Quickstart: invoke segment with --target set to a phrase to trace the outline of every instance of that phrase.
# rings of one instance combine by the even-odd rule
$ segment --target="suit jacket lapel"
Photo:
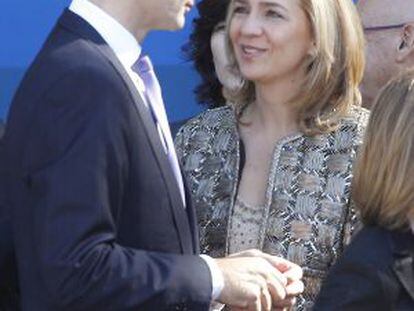
[[[172,169],[167,156],[162,145],[159,135],[150,113],[144,103],[143,99],[120,62],[112,50],[98,33],[84,20],[67,9],[60,18],[59,23],[70,30],[74,31],[82,37],[91,42],[110,63],[124,82],[129,90],[136,108],[139,117],[144,125],[145,130],[162,173],[169,193],[175,222],[180,238],[181,249],[185,253],[192,253],[192,243],[191,230],[189,226],[188,219],[184,208],[182,202],[179,189]]]
[[[393,269],[401,283],[413,300],[414,300],[414,260],[413,262],[414,254],[414,237],[411,232],[405,233],[401,233],[393,232],[391,236],[391,240],[395,261],[394,259]]]
[[[187,210],[189,222],[191,228],[193,240],[193,250],[194,254],[199,254],[200,252],[199,232],[198,231],[199,229],[198,224],[197,217],[195,213],[195,210],[192,205],[191,194],[188,187],[184,177],[183,175],[185,193],[187,205]]]

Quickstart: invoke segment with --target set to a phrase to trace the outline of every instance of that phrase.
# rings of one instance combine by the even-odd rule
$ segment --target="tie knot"
[[[131,66],[132,70],[139,74],[144,74],[153,71],[153,67],[152,63],[150,59],[147,55],[142,55],[144,56],[140,56],[136,62]]]

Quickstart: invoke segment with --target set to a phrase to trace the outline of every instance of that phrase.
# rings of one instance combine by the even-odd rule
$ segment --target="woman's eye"
[[[247,7],[243,6],[236,6],[235,8],[234,6],[233,13],[236,14],[244,14],[248,12],[248,11]]]
[[[283,14],[282,16],[279,12],[273,10],[270,10],[266,11],[266,16],[270,17],[279,18],[283,18]]]

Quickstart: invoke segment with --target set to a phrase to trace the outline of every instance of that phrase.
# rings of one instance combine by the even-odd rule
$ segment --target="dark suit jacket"
[[[345,251],[343,255],[333,267],[323,285],[313,310],[333,310],[338,311],[345,310],[354,311],[408,310],[414,310],[414,235],[410,232],[403,233],[399,232],[392,232],[376,227],[366,227],[360,231]]]
[[[7,199],[12,212],[14,240],[18,265],[22,309],[27,310],[162,310],[185,307],[191,310],[204,310],[208,308],[211,294],[211,277],[207,264],[198,256],[198,240],[192,206],[184,209],[175,178],[151,117],[128,75],[109,47],[94,29],[81,18],[69,11],[65,11],[26,74],[13,100],[4,139],[6,152],[7,184]]]
[[[2,139],[4,131],[4,124],[0,119],[0,311],[4,311],[19,310],[18,304],[19,298],[18,300],[17,276],[16,263],[14,255],[13,240],[11,230],[11,225],[10,214],[6,205],[4,196],[5,192],[3,190],[5,186],[4,170],[1,165],[4,161],[3,156],[3,141]]]

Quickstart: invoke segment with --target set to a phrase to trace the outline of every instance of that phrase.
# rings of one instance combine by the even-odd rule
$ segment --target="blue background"
[[[46,37],[64,8],[69,5],[70,0],[0,0],[0,36],[1,40],[0,57],[0,119],[6,119],[9,106],[14,93],[25,71],[42,45]],[[170,120],[175,121],[187,118],[199,112],[202,108],[195,103],[193,90],[199,79],[191,64],[185,60],[181,50],[182,45],[187,41],[192,27],[191,22],[197,13],[195,7],[187,17],[187,21],[183,30],[176,32],[159,31],[150,33],[143,43],[144,50],[150,55],[155,65],[157,73],[162,85],[165,102]]]
[[[0,36],[1,40],[0,55],[0,120],[6,118],[11,99],[25,71],[33,59],[62,10],[69,4],[71,0],[0,0]],[[155,65],[158,76],[162,84],[165,102],[170,121],[175,121],[187,118],[199,112],[202,108],[195,103],[193,89],[199,81],[199,77],[192,67],[191,63],[186,62],[181,52],[181,47],[188,39],[192,26],[192,19],[198,14],[194,8],[187,17],[187,21],[183,30],[176,32],[156,32],[150,33],[143,43],[144,49],[150,54]],[[152,1],[150,0],[136,0],[140,1]]]

